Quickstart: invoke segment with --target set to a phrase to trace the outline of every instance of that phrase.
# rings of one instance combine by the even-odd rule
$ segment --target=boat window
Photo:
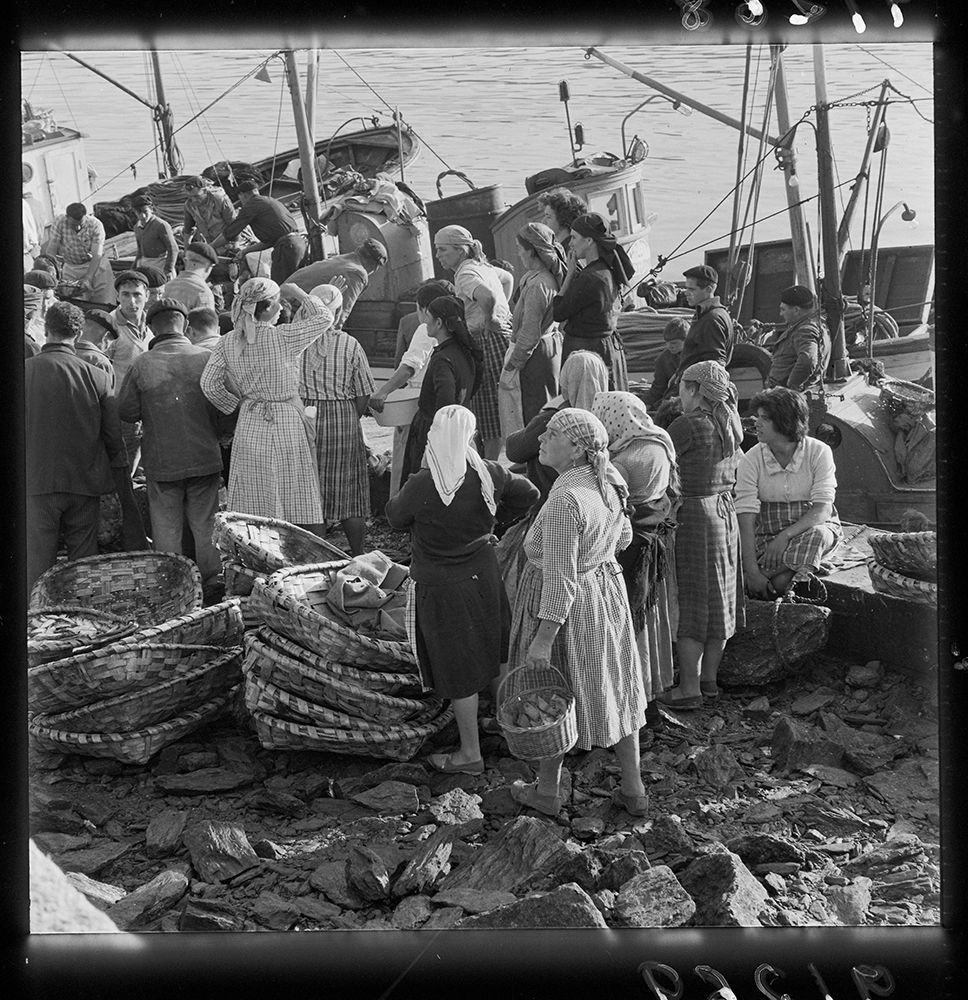
[[[645,195],[643,182],[635,185],[631,189],[631,202],[634,212],[634,219],[637,227],[645,226],[646,222]]]
[[[588,201],[590,211],[601,215],[606,221],[611,232],[617,234],[625,234],[629,233],[628,211],[625,188],[620,188],[611,192],[605,192],[589,195]]]

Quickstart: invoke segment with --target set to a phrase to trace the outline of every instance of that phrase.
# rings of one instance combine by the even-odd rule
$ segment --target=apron
[[[114,287],[114,274],[106,255],[102,255],[100,263],[91,283],[90,301],[106,305],[115,306],[118,300]],[[74,264],[65,261],[62,271],[64,282],[69,283],[79,282],[84,279],[88,269],[88,263]]]
[[[498,401],[501,435],[504,439],[512,434],[524,429],[522,396],[519,369],[509,372],[502,368],[498,383]],[[513,354],[515,345],[511,343],[504,357],[505,366]]]

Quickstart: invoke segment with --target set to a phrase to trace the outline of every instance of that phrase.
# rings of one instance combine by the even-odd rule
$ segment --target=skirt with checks
[[[830,519],[824,523],[807,529],[796,536],[784,550],[783,559],[784,565],[797,573],[796,579],[804,578],[809,574],[818,571],[824,557],[833,551],[842,540],[843,534],[839,518],[834,507]],[[763,502],[755,521],[755,541],[757,559],[762,558],[767,545],[777,534],[796,522],[812,505],[811,501]]]
[[[501,437],[501,431],[498,396],[498,384],[509,342],[508,337],[500,331],[486,330],[474,337],[483,352],[483,363],[478,390],[470,400],[469,408],[473,411],[477,419],[477,427],[482,439],[487,440]]]
[[[316,407],[315,430],[315,452],[318,474],[323,518],[340,520],[352,517],[367,517],[370,513],[370,491],[366,449],[359,417],[353,399],[340,400],[307,400]]]

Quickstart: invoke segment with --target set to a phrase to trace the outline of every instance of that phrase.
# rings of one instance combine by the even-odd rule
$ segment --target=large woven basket
[[[252,717],[261,745],[269,749],[303,749],[404,761],[412,759],[427,740],[446,726],[453,718],[453,710],[448,707],[437,717],[419,727],[407,724],[383,727],[379,730],[345,729],[304,724],[281,719],[261,710],[252,711]]]
[[[129,764],[145,764],[164,747],[179,740],[223,715],[232,703],[235,693],[234,689],[210,700],[165,722],[132,732],[106,733],[80,733],[54,729],[33,718],[28,724],[28,731],[37,748],[64,754],[72,753],[87,756],[112,758]]]
[[[524,664],[509,670],[499,685],[497,697],[498,707],[497,718],[512,754],[523,760],[539,760],[552,758],[563,755],[577,743],[577,724],[575,699],[563,675],[549,663],[539,666]],[[557,695],[564,699],[566,704],[564,712],[552,721],[527,728],[514,724],[510,720],[519,703],[537,695],[547,699]]]
[[[335,559],[349,560],[348,554],[331,543],[308,531],[286,521],[227,511],[216,514],[213,535],[214,543],[224,555],[259,573],[270,574],[280,569],[298,565],[312,564]]]
[[[329,660],[353,665],[366,669],[387,667],[398,668],[400,664],[416,664],[409,642],[378,639],[363,635],[315,610],[313,605],[324,606],[326,593],[336,571],[347,565],[348,560],[295,567],[276,572],[265,580],[256,582],[251,597],[257,612],[268,627]]]
[[[407,698],[418,697],[421,690],[419,674],[415,668],[403,664],[398,672],[359,669],[349,665],[329,661],[268,628],[264,626],[253,632],[246,633],[245,641],[247,654],[257,652],[260,662],[260,676],[309,701],[328,703],[333,681],[341,681],[348,685],[376,693]]]
[[[898,379],[886,379],[880,383],[880,401],[892,417],[902,413],[907,413],[913,416],[918,417],[935,407],[935,395],[933,391],[916,383]]]
[[[71,711],[34,717],[37,722],[52,729],[79,733],[116,732],[131,732],[165,721],[230,689],[241,681],[241,650],[226,650],[220,647],[182,647],[182,656],[173,675],[154,683],[139,686],[130,692],[94,702]]]
[[[872,585],[877,592],[919,603],[937,605],[937,584],[907,576],[896,572],[883,566],[875,560],[868,560],[867,565]]]
[[[58,565],[46,571],[35,584],[30,598],[30,609],[61,605],[75,605],[101,610],[136,621],[139,625],[150,626],[196,609],[202,605],[202,581],[196,565],[184,556],[151,550],[93,556]]]
[[[28,612],[27,621],[27,666],[32,666],[95,649],[117,640],[137,630],[137,624],[113,614],[88,608],[67,605],[49,607]]]
[[[237,597],[239,601],[243,624],[246,630],[257,628],[263,623],[257,608],[252,604],[251,593],[256,581],[265,579],[267,575],[255,571],[233,559],[223,559],[223,575],[226,594]]]
[[[332,681],[325,690],[325,700],[310,701],[272,682],[266,674],[272,674],[274,663],[250,646],[244,661],[246,704],[249,709],[260,709],[280,716],[345,728],[381,729],[388,725],[404,723],[420,724],[439,714],[443,704],[439,698],[430,697],[422,700],[393,697],[350,686],[342,682]]]
[[[124,640],[100,649],[27,669],[28,711],[32,713],[49,713],[70,711],[102,700],[140,691],[173,678],[203,662],[208,662],[227,650],[223,647],[204,645],[148,642],[137,644]]]
[[[932,531],[887,533],[874,532],[867,536],[876,562],[888,569],[903,575],[934,582],[937,576],[937,533]]]
[[[230,598],[219,603],[174,617],[158,625],[141,629],[123,641],[133,644],[148,642],[159,642],[215,645],[229,647],[242,645],[243,625],[238,598]]]

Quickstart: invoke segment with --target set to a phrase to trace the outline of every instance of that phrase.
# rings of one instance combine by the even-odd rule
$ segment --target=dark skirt
[[[411,422],[404,452],[400,478],[401,488],[406,482],[408,477],[420,469],[428,438],[429,430],[433,422],[433,416],[428,415],[425,411],[418,409]]]
[[[600,337],[575,337],[567,334],[563,335],[561,365],[573,351],[584,350],[599,354],[607,364],[609,371],[609,391],[628,391],[628,377],[624,346],[620,336],[615,332],[609,332]]]
[[[507,659],[510,635],[510,609],[493,550],[484,570],[468,579],[440,584],[415,583],[413,595],[416,638],[416,653],[423,683],[440,697],[450,699],[468,697],[482,690],[499,674],[500,664]]]
[[[520,374],[520,380],[523,418],[524,426],[558,394],[558,380],[560,369],[562,350],[562,336],[556,333],[541,338]]]

